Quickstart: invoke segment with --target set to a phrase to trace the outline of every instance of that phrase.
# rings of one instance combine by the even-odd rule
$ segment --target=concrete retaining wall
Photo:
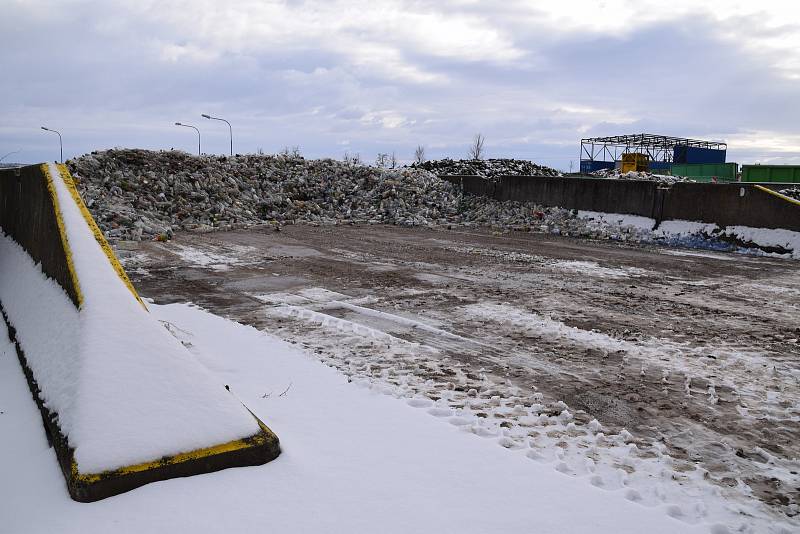
[[[266,463],[281,454],[278,437],[253,414],[259,430],[251,436],[222,443],[209,443],[206,447],[161,457],[140,464],[123,466],[111,471],[83,473],[79,471],[74,450],[59,423],[62,415],[44,403],[43,391],[49,384],[38,382],[25,351],[19,339],[20,327],[31,333],[31,327],[24,322],[15,326],[15,315],[0,301],[0,318],[6,325],[33,398],[39,408],[47,437],[53,448],[71,497],[79,502],[91,502],[130,490],[151,482],[217,471],[222,469]],[[100,282],[91,278],[79,280],[70,262],[81,258],[74,255],[69,242],[59,207],[64,208],[65,196],[58,194],[45,166],[34,166],[0,170],[0,229],[23,248],[35,261],[40,263],[45,274],[54,280],[66,291],[76,308],[81,308],[81,289]],[[118,263],[79,197],[66,170],[61,168],[69,202],[75,202],[86,220],[88,231],[93,233],[105,256],[115,269]],[[64,354],[38,352],[39,358],[64,358]],[[117,273],[122,283],[130,283],[120,265]],[[208,414],[208,407],[197,401],[198,413]],[[161,325],[153,320],[153,328],[161,330]],[[131,286],[131,298],[139,298]],[[74,324],[75,330],[80,331],[83,325]],[[169,409],[169,402],[163,402],[164,410]],[[117,302],[103,301],[109,307]],[[48,332],[33,332],[37,335],[48,335]],[[116,354],[110,353],[102,356],[114,358]],[[19,303],[15,308],[19,317]]]
[[[788,202],[746,184],[721,184],[677,183],[669,191],[664,205],[663,219],[699,220],[705,222],[714,222],[721,226],[730,226],[739,225],[760,228],[782,228],[800,231],[800,206]]]
[[[742,183],[728,184],[694,183],[678,183],[668,186],[649,181],[636,181],[584,178],[520,176],[505,176],[493,182],[477,176],[459,176],[450,181],[460,184],[465,194],[485,196],[500,200],[530,201],[549,206],[600,212],[630,214],[653,218],[658,222],[665,220],[684,220],[715,223],[721,226],[739,225],[760,228],[779,228],[800,231],[800,207],[757,189],[753,184]]]
[[[68,267],[67,255],[63,245],[52,199],[43,170],[38,164],[19,168],[0,170],[0,228],[24,248],[33,259],[42,264],[42,270],[65,290],[75,305],[79,306],[79,295]]]
[[[645,216],[651,216],[656,198],[656,189],[651,182],[627,181],[600,179],[573,179],[557,177],[539,177],[535,178],[515,176],[513,177],[503,177],[496,186],[494,198],[504,201],[506,200],[535,199],[545,205],[566,207],[575,209],[615,213],[624,213]]]

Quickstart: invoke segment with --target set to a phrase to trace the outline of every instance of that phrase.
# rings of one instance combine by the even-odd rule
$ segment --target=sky
[[[232,123],[235,153],[272,152],[297,146],[305,157],[334,157],[357,154],[368,163],[379,153],[395,153],[400,162],[410,161],[418,144],[424,146],[427,158],[464,158],[476,132],[485,136],[486,156],[530,159],[565,171],[577,166],[580,138],[645,132],[728,142],[728,162],[800,164],[800,1],[561,1],[471,0],[409,1],[120,0],[3,0],[0,11],[0,158],[26,164],[59,158],[57,135],[39,129],[43,125],[62,132],[65,159],[113,146],[197,151],[197,133],[173,124],[178,121],[200,128],[202,152],[222,154],[230,150],[227,125],[200,117],[204,113],[228,119]]]

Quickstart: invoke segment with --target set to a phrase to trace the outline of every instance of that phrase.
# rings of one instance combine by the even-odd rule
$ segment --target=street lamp
[[[201,116],[207,119],[217,120],[225,122],[228,126],[229,127],[230,143],[230,154],[232,157],[233,153],[232,130],[231,124],[226,120],[221,118],[211,116],[207,114],[202,114]]]
[[[194,126],[186,124],[182,124],[181,122],[175,122],[175,125],[178,126],[186,127],[194,129],[197,133],[198,137],[198,156],[201,155],[200,148],[200,133],[199,129]]]
[[[1,157],[0,158],[0,162],[7,157],[13,154],[19,153],[22,150],[15,150],[17,151],[13,151],[6,154]]]
[[[60,133],[61,132],[55,131],[57,130],[46,128],[48,127],[41,126],[41,129],[47,131],[52,132],[57,134],[59,138],[60,150],[60,160],[63,164],[63,148],[62,137]]]

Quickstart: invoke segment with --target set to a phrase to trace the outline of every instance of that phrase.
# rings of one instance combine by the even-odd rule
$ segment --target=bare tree
[[[390,158],[387,153],[378,153],[375,162],[375,166],[381,168],[387,168],[389,164]]]
[[[470,145],[468,154],[471,160],[479,160],[483,158],[484,154],[484,146],[485,138],[478,132],[474,137],[472,144]]]
[[[351,166],[357,166],[361,164],[361,160],[359,152],[351,155],[347,152],[345,152],[343,159],[345,163]]]
[[[397,159],[394,151],[393,151],[389,159],[389,164],[391,169],[395,169],[397,166]]]
[[[284,147],[279,154],[287,158],[297,159],[302,157],[301,151],[299,146],[296,145],[292,147],[286,146]]]
[[[414,162],[418,164],[424,163],[425,161],[425,149],[423,145],[418,145],[416,149],[415,148],[414,158]]]

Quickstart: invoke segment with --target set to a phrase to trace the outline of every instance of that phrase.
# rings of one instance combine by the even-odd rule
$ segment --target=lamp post
[[[13,151],[6,154],[1,157],[0,158],[0,162],[10,155],[15,154],[20,152],[20,150],[15,150],[17,151]]]
[[[61,133],[53,129],[48,128],[41,125],[41,129],[47,131],[52,132],[57,134],[59,138],[60,152],[60,160],[63,164],[63,146]]]
[[[207,114],[202,114],[201,116],[207,119],[216,120],[218,120],[224,122],[228,125],[229,129],[230,141],[230,154],[232,157],[233,153],[232,129],[232,128],[230,123],[226,120],[221,118],[211,116]]]
[[[184,124],[180,122],[175,122],[175,125],[194,129],[197,133],[198,137],[198,156],[202,155],[201,154],[200,143],[200,133],[199,129],[194,126],[186,124]]]

